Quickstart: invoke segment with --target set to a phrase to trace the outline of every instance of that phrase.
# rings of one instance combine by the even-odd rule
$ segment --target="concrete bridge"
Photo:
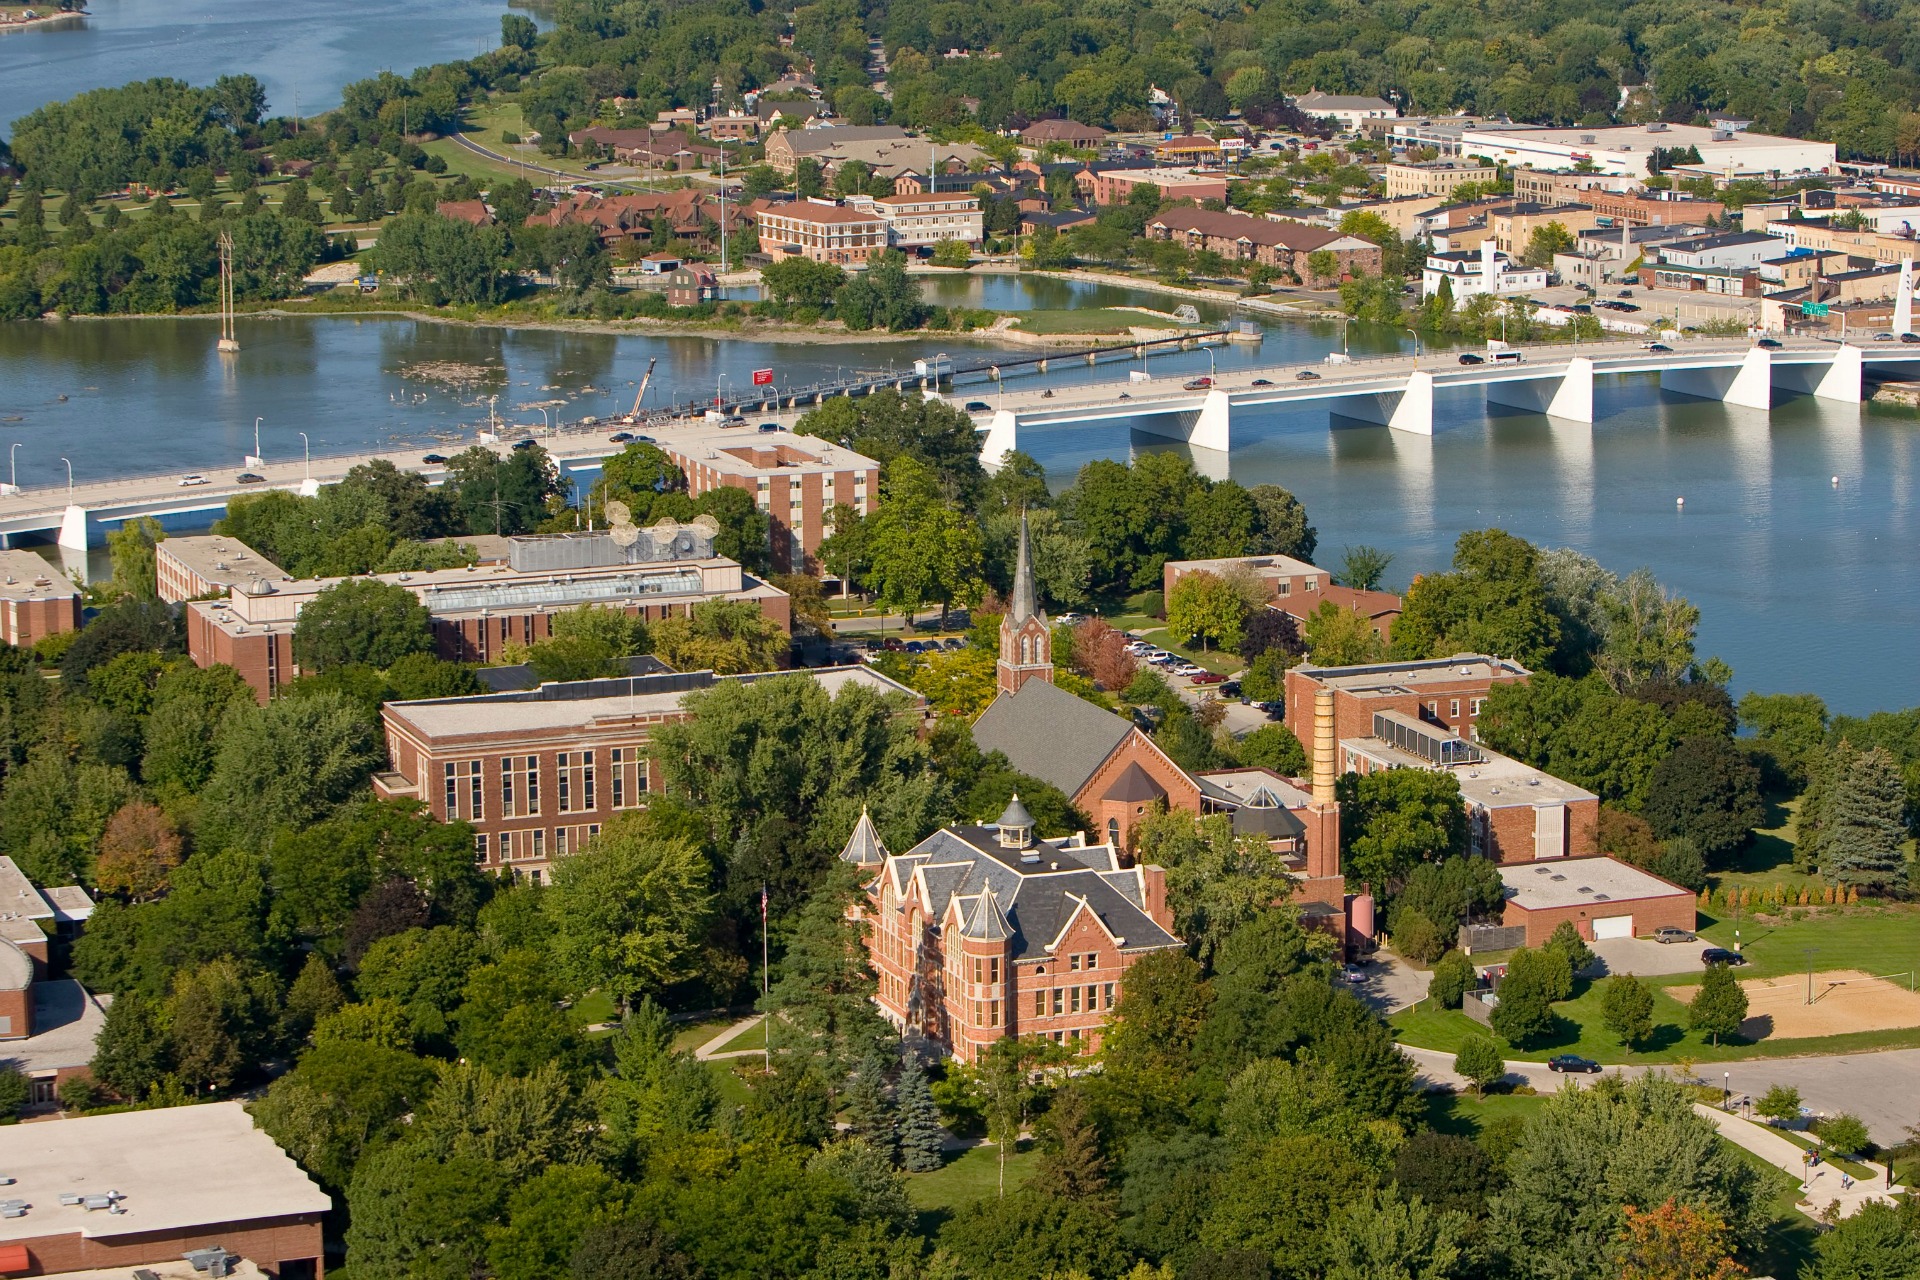
[[[1022,430],[1123,422],[1140,432],[1223,452],[1232,448],[1232,423],[1238,411],[1293,405],[1324,405],[1331,419],[1386,426],[1411,433],[1432,435],[1436,394],[1458,388],[1482,389],[1487,403],[1530,411],[1578,424],[1595,422],[1595,381],[1602,376],[1658,373],[1663,390],[1763,410],[1771,408],[1776,390],[1853,403],[1861,402],[1866,374],[1900,380],[1920,379],[1920,347],[1906,345],[1870,347],[1793,338],[1776,349],[1739,341],[1677,340],[1672,351],[1649,351],[1637,342],[1522,347],[1519,362],[1461,365],[1457,351],[1239,370],[1215,378],[1210,388],[1189,390],[1174,380],[1004,395],[976,419],[984,426],[983,461],[991,468],[1020,446]]]

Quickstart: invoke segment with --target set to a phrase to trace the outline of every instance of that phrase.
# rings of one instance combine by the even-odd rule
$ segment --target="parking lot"
[[[1238,683],[1204,671],[1172,653],[1136,638],[1129,646],[1129,652],[1160,675],[1189,704],[1196,706],[1208,700],[1218,700],[1225,708],[1224,724],[1230,734],[1237,738],[1278,720],[1279,703],[1273,704],[1275,714],[1271,716],[1262,705],[1244,703],[1240,696]]]

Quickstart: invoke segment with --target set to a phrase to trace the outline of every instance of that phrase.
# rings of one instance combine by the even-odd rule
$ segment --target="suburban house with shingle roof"
[[[1132,865],[1121,848],[1087,842],[1083,833],[1056,839],[1036,838],[1033,819],[1016,795],[996,824],[944,827],[903,854],[890,854],[864,812],[840,857],[873,877],[851,914],[870,925],[866,941],[878,979],[875,1002],[898,1029],[924,1035],[960,1061],[975,1061],[997,1040],[1040,1036],[1090,1055],[1099,1049],[1105,1023],[1120,998],[1125,972],[1141,956],[1178,947],[1161,867]]]
[[[1054,686],[1050,626],[1039,603],[1031,569],[1026,527],[1023,519],[1010,607],[1001,623],[997,680],[1000,693],[973,724],[974,741],[982,752],[1001,751],[1016,770],[1055,786],[1095,823],[1107,842],[1121,848],[1130,847],[1133,828],[1159,804],[1197,814],[1201,811],[1201,787],[1132,722]]]

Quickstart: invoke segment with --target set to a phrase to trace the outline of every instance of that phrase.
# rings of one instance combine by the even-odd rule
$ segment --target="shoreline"
[[[72,10],[19,21],[0,23],[0,35],[18,31],[33,30],[75,21],[89,16],[85,10]]]

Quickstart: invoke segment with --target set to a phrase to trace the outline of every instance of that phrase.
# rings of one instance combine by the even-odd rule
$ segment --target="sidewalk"
[[[1850,1188],[1842,1189],[1840,1170],[1824,1165],[1813,1169],[1811,1178],[1802,1183],[1803,1199],[1797,1207],[1812,1217],[1820,1217],[1836,1206],[1838,1218],[1850,1217],[1866,1203],[1890,1201],[1892,1196],[1907,1190],[1901,1185],[1888,1186],[1886,1167],[1863,1161],[1858,1162],[1879,1171],[1877,1178],[1855,1181]],[[1798,1180],[1807,1174],[1802,1148],[1763,1126],[1698,1102],[1693,1110],[1713,1122],[1723,1137]]]
[[[730,1025],[713,1038],[694,1049],[694,1058],[699,1061],[714,1061],[752,1056],[757,1057],[762,1056],[766,1050],[759,1048],[721,1052],[721,1047],[761,1022],[762,1015],[756,1013]]]

